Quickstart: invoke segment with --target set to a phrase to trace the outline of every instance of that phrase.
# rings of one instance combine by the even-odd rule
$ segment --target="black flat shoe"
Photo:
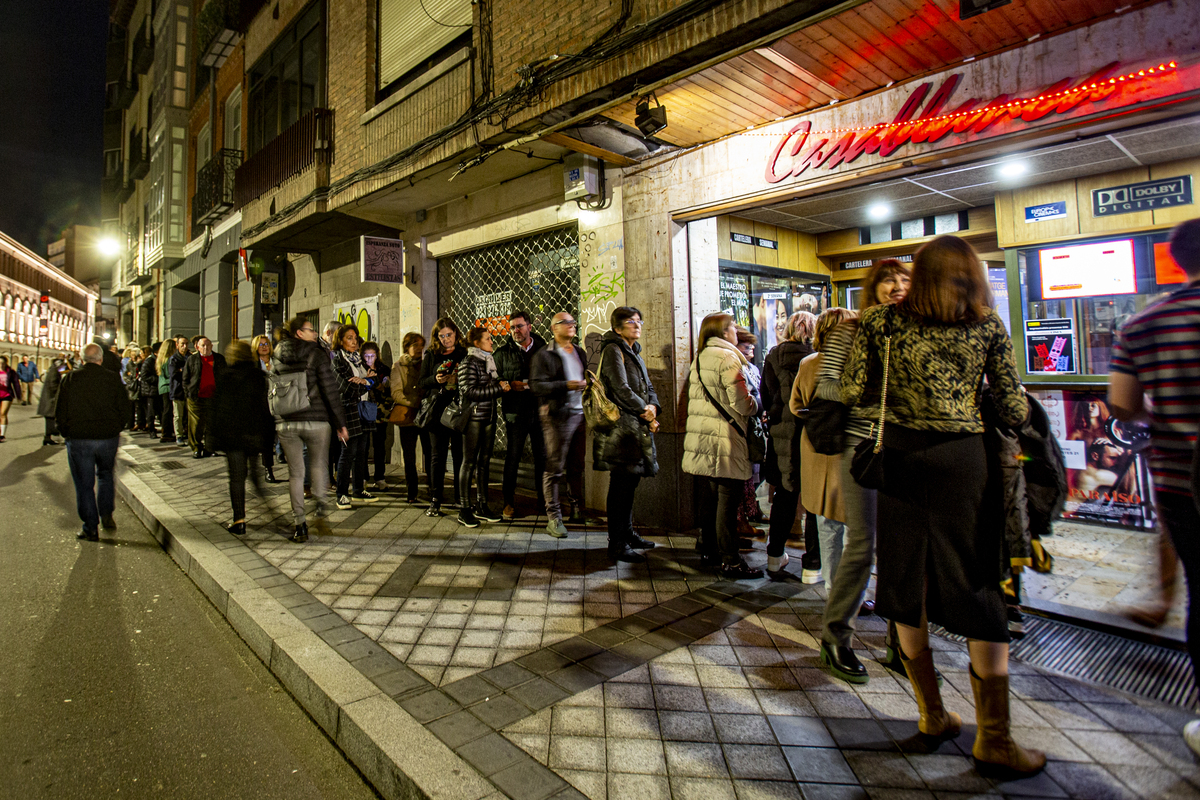
[[[870,616],[874,614],[875,610],[875,602],[872,600],[864,600],[860,607],[858,614],[860,616]]]
[[[851,684],[865,684],[870,680],[866,669],[855,654],[852,648],[845,646],[822,643],[820,654],[820,664],[829,667],[834,676]]]
[[[304,524],[296,525],[294,532],[290,538],[290,541],[297,543],[305,543],[308,539],[308,532],[307,525],[305,522]]]
[[[77,539],[88,541],[99,541],[98,532],[94,530],[89,530],[85,528],[77,534]]]
[[[439,503],[431,503],[431,505],[426,509],[425,516],[430,517],[439,517],[442,516]]]
[[[246,523],[244,522],[234,523],[226,526],[226,530],[237,536],[244,536],[246,532]]]
[[[750,580],[762,578],[764,574],[761,569],[753,568],[748,565],[743,561],[739,560],[738,562],[722,565],[721,572],[722,577],[731,580]]]
[[[279,481],[274,474],[273,468],[266,468],[266,482],[271,484],[278,483]]]
[[[104,529],[109,530],[115,530],[117,527],[114,518],[110,515],[101,518],[101,524]]]
[[[609,546],[607,552],[610,559],[620,562],[629,563],[643,563],[647,560],[645,556],[635,551],[627,543],[619,546]]]
[[[473,515],[480,520],[488,522],[497,522],[501,521],[501,515],[495,512],[485,505],[476,508]]]
[[[635,533],[633,533],[630,538],[630,546],[635,549],[642,550],[649,550],[656,547],[656,543],[648,540]]]

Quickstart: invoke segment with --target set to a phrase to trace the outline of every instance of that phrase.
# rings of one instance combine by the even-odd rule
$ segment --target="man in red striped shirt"
[[[1121,327],[1113,350],[1108,397],[1109,410],[1122,421],[1147,414],[1151,425],[1151,466],[1161,529],[1169,536],[1184,566],[1189,592],[1187,639],[1194,674],[1200,677],[1200,611],[1192,603],[1200,594],[1200,514],[1192,491],[1191,468],[1200,422],[1200,218],[1179,224],[1171,234],[1170,254],[1187,275],[1188,283],[1165,299],[1134,315]],[[1200,755],[1200,719],[1184,726],[1184,738],[1193,751]],[[1174,573],[1173,563],[1164,563],[1164,577]]]

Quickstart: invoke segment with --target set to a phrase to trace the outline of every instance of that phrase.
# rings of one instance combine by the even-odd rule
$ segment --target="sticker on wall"
[[[1074,321],[1068,317],[1063,319],[1046,319],[1025,321],[1025,332],[1027,363],[1027,373],[1032,374],[1074,374],[1076,370]]]

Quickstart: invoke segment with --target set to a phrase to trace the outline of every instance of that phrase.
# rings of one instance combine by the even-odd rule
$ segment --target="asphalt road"
[[[64,447],[40,447],[44,423],[29,406],[11,408],[7,442],[0,443],[0,798],[19,800],[122,797],[201,798],[377,798],[373,790],[281,686],[118,497],[115,531],[103,531],[100,543],[80,542],[74,537],[80,527]]]

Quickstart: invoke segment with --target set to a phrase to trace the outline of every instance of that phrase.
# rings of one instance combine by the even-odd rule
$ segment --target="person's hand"
[[[514,391],[524,391],[528,389],[528,383],[525,381],[515,380],[510,382],[511,386]]]
[[[640,416],[643,419],[649,422],[654,422],[656,419],[656,408],[652,405],[648,405],[644,411]]]
[[[655,433],[660,429],[660,424],[656,419],[651,421],[649,425],[649,429],[651,433]]]
[[[568,390],[581,390],[587,387],[587,383],[585,380],[568,380],[566,383]]]
[[[449,375],[443,374],[437,374],[436,377],[436,381],[440,384],[446,384],[449,379]]]
[[[511,386],[510,382],[506,381],[500,381],[500,386],[503,391],[506,392],[510,391],[512,387]]]
[[[377,374],[374,368],[369,368],[366,374],[367,377],[376,377]]]
[[[344,443],[348,441],[349,437],[348,431],[346,427],[343,427],[337,430],[337,435],[340,441]]]

